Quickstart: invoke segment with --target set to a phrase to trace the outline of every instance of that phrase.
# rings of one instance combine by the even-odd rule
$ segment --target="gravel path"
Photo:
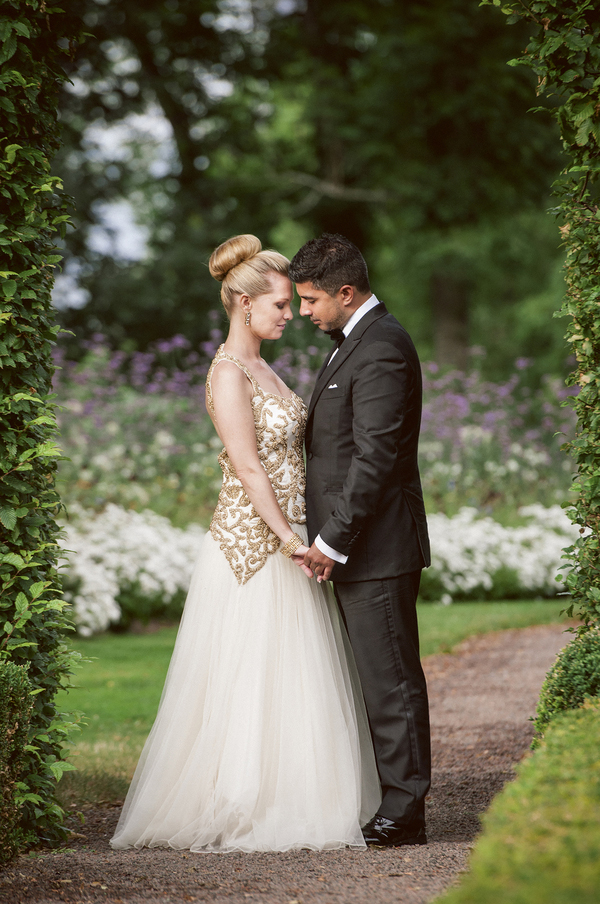
[[[528,718],[533,714],[541,683],[557,652],[569,639],[562,626],[550,625],[501,632],[468,639],[451,654],[434,655],[425,660],[431,703],[434,774],[428,805],[428,846],[358,852],[344,851],[321,853],[198,855],[167,851],[111,852],[108,843],[118,816],[116,808],[87,810],[85,827],[77,829],[68,850],[42,853],[19,859],[0,875],[0,901],[15,904],[67,902],[121,902],[131,904],[199,901],[214,904],[387,904],[427,904],[451,883],[465,864],[472,842],[479,829],[478,817],[512,774],[512,767],[526,751],[533,732]]]

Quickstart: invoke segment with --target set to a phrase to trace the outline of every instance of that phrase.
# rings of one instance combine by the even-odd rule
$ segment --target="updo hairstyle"
[[[262,249],[261,241],[252,234],[244,234],[230,238],[215,249],[209,260],[209,271],[214,278],[222,283],[221,298],[226,312],[229,318],[234,307],[236,295],[245,294],[252,298],[270,291],[271,287],[267,277],[268,273],[275,272],[288,276],[289,261],[286,257],[275,251]]]

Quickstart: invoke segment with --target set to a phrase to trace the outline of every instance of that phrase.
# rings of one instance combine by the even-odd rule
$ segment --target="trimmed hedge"
[[[579,390],[571,400],[578,419],[575,438],[563,446],[577,463],[578,474],[573,488],[574,500],[568,511],[572,521],[580,527],[581,536],[565,553],[574,566],[565,577],[571,597],[569,614],[582,618],[586,627],[600,624],[600,343],[600,206],[598,202],[598,186],[600,179],[600,17],[596,0],[481,0],[482,5],[497,6],[507,17],[508,24],[524,20],[531,27],[531,38],[521,56],[509,64],[529,66],[538,78],[537,94],[548,99],[551,105],[536,108],[543,115],[550,113],[557,120],[567,165],[553,188],[557,204],[554,212],[562,221],[560,232],[567,253],[565,266],[566,296],[562,311],[568,318],[566,337],[575,358],[575,368],[567,382]]]
[[[557,714],[565,710],[576,709],[584,704],[587,699],[600,696],[600,630],[591,628],[587,633],[575,637],[559,654],[555,663],[548,673],[542,687],[536,713],[535,726],[537,732],[543,735],[550,720]],[[533,746],[537,747],[540,742],[536,739]]]
[[[495,799],[484,818],[484,831],[473,852],[470,871],[459,886],[437,899],[437,904],[598,904],[600,876],[600,701],[587,701],[583,708],[558,715],[552,721],[540,748],[520,764],[516,781],[507,785]]]
[[[58,330],[50,297],[56,266],[61,258],[53,244],[57,235],[64,235],[70,208],[58,177],[51,175],[51,160],[61,141],[57,104],[83,26],[75,13],[41,0],[4,0],[0,5],[0,246],[0,650],[2,657],[26,666],[35,691],[23,778],[22,827],[26,838],[56,843],[66,838],[62,811],[55,799],[56,782],[67,767],[63,744],[75,717],[58,713],[53,700],[58,690],[66,684],[78,658],[65,645],[65,631],[68,627],[58,571],[59,499],[54,485],[59,451],[55,443],[56,428],[52,390],[53,365],[51,352]]]
[[[32,690],[26,667],[0,660],[0,864],[7,862],[17,854],[24,841],[24,834],[20,825],[23,785],[22,780],[26,772],[26,757],[25,752],[33,703]]]

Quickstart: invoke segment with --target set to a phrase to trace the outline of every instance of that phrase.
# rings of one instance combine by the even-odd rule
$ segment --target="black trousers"
[[[431,768],[429,714],[426,683],[420,660],[416,602],[421,574],[420,570],[397,578],[359,582],[335,582],[334,588],[355,656],[368,714],[383,797],[378,814],[401,823],[425,826],[424,799],[429,789]]]

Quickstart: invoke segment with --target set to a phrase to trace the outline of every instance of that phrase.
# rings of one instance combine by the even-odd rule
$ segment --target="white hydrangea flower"
[[[68,575],[78,583],[77,592],[65,594],[73,605],[76,625],[81,634],[88,635],[107,629],[110,624],[118,622],[121,615],[117,600],[121,588],[134,583],[138,583],[143,592],[154,595],[162,594],[167,602],[180,590],[187,590],[204,531],[201,527],[192,524],[185,530],[174,527],[168,519],[148,510],[141,512],[129,511],[110,503],[103,512],[98,514],[80,509],[70,509],[74,520],[66,525],[62,546],[71,552],[68,558]]]
[[[456,595],[481,589],[490,590],[493,584],[493,576],[502,567],[515,570],[521,588],[546,596],[555,594],[564,588],[556,580],[557,574],[569,567],[561,560],[564,548],[572,544],[580,534],[577,526],[572,524],[563,509],[557,505],[547,508],[541,505],[531,505],[519,509],[519,515],[530,521],[526,525],[515,527],[504,527],[490,517],[480,517],[476,508],[464,507],[452,518],[440,513],[428,516],[432,551],[432,568],[440,580],[446,594]]]
[[[192,525],[185,530],[175,528],[167,519],[147,510],[140,513],[110,503],[101,515],[71,506],[71,521],[65,528],[64,549],[73,551],[68,558],[68,575],[77,583],[77,591],[65,593],[73,605],[78,631],[85,636],[107,629],[111,623],[117,623],[121,615],[117,599],[122,588],[135,583],[148,595],[162,594],[167,602],[180,590],[187,590],[204,531],[200,526]],[[447,605],[454,596],[492,588],[494,576],[501,568],[513,569],[523,590],[545,596],[553,595],[563,588],[554,578],[568,567],[561,559],[565,547],[572,544],[580,534],[577,528],[558,504],[549,508],[536,504],[520,508],[519,515],[528,523],[515,527],[504,527],[490,517],[480,517],[477,508],[463,507],[453,518],[440,513],[429,515],[432,554],[432,569],[439,578],[444,591],[442,599]]]

